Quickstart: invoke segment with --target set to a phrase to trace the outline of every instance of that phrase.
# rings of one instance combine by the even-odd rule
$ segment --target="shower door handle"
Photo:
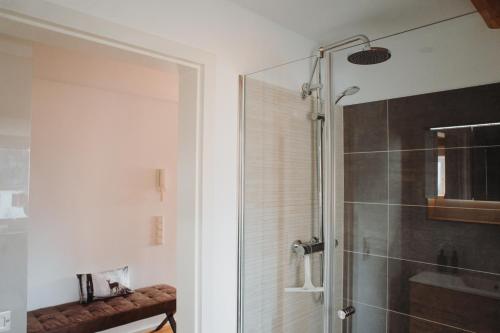
[[[337,314],[340,319],[343,320],[349,317],[355,313],[355,309],[353,306],[349,306],[337,311]]]

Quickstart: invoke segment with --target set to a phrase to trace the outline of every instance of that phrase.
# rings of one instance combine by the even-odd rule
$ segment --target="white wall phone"
[[[163,201],[166,190],[166,170],[164,169],[157,169],[156,176],[156,183],[157,189],[160,193],[160,200]]]

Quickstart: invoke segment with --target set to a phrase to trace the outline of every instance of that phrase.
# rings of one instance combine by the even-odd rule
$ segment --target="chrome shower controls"
[[[311,241],[307,242],[303,242],[299,240],[295,241],[292,245],[292,249],[297,255],[301,255],[301,256],[324,251],[324,243],[319,241],[318,238],[314,237]]]

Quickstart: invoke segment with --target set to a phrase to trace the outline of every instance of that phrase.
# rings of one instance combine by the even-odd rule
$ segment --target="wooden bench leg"
[[[160,330],[165,326],[168,321],[174,333],[176,333],[176,323],[173,314],[166,314],[166,317],[160,324],[153,332],[156,332]]]
[[[160,324],[153,332],[156,332],[160,330],[164,327],[168,320],[168,315]]]
[[[167,318],[172,329],[174,333],[176,333],[176,322],[174,318],[173,314],[167,314]]]

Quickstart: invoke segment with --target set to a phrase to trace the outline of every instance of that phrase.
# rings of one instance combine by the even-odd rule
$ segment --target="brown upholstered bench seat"
[[[172,317],[176,311],[176,288],[166,285],[158,285],[146,288],[136,289],[134,293],[125,296],[121,296],[95,301],[89,304],[81,304],[76,302],[40,309],[28,312],[28,333],[91,333],[127,324],[139,320],[166,313],[167,317],[162,323],[164,325],[168,319],[175,330],[175,322]]]

